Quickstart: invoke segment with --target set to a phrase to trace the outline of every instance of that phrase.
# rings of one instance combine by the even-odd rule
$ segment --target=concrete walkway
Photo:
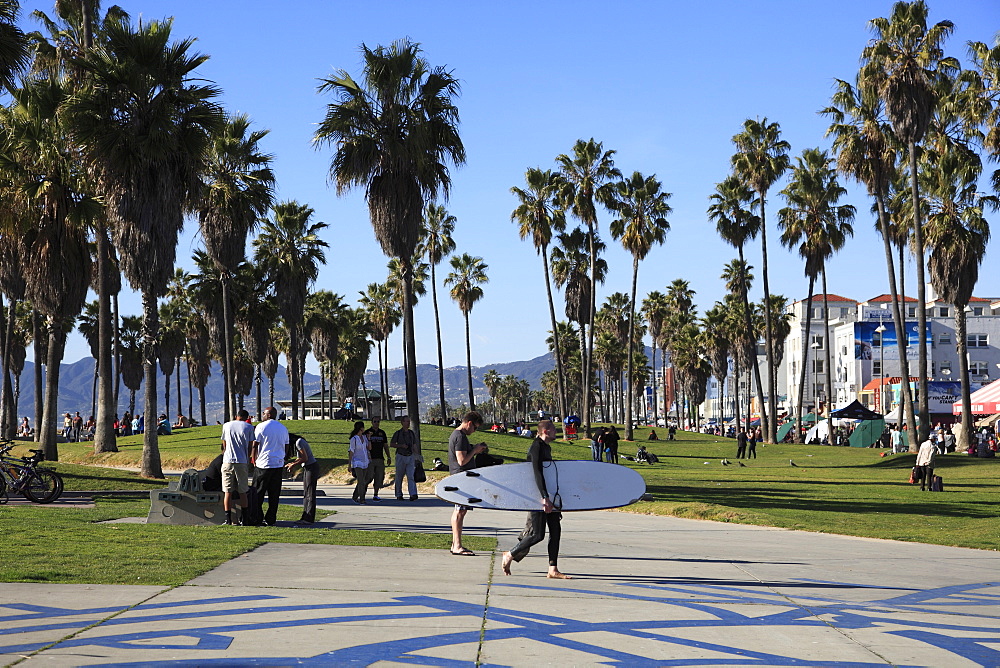
[[[441,550],[267,544],[179,587],[15,584],[0,585],[0,665],[23,659],[22,666],[129,665],[157,666],[313,665],[528,666],[549,665],[696,666],[1000,666],[1000,553],[609,512],[589,512],[564,515],[560,568],[576,577],[566,581],[547,580],[544,542],[506,577],[499,572],[499,553],[460,558]],[[328,487],[320,503],[339,510],[326,524],[336,527],[448,533],[451,508],[434,499],[355,506],[349,501],[350,487]],[[477,510],[467,515],[467,532],[497,536],[502,550],[510,547],[523,524],[524,514]]]

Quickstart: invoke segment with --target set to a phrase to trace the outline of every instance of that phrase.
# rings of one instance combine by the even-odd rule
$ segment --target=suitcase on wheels
[[[941,476],[935,475],[931,479],[930,491],[939,492],[943,491],[943,481]]]

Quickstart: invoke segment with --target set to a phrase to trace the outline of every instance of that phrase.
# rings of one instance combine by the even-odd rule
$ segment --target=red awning
[[[971,413],[982,415],[990,415],[1000,413],[1000,379],[990,384],[979,389],[971,394]],[[953,414],[958,415],[962,413],[962,402],[958,401],[953,404]]]

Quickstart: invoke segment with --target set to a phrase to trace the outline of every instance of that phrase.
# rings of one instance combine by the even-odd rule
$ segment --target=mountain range
[[[58,413],[79,411],[85,418],[92,413],[95,359],[88,357],[73,363],[63,363],[60,367]],[[482,377],[493,368],[502,376],[512,375],[528,381],[533,390],[540,389],[541,374],[555,366],[551,353],[528,360],[492,364],[473,368],[473,385],[477,403],[489,396]],[[213,362],[211,375],[205,389],[206,399],[206,417],[209,423],[222,420],[224,391],[220,366]],[[437,365],[417,364],[418,395],[424,408],[439,403],[439,381]],[[453,406],[468,402],[466,366],[444,368],[446,402]],[[34,413],[34,364],[28,360],[20,377],[18,400],[18,415],[32,417]],[[199,419],[200,414],[198,390],[194,389],[189,396],[186,368],[182,367],[180,377],[180,412]],[[388,369],[388,394],[398,397],[405,396],[404,371],[402,367]],[[274,379],[275,402],[291,398],[285,367],[280,367]],[[171,378],[169,410],[162,411],[172,417],[178,412],[176,373]],[[306,373],[304,390],[307,395],[321,390],[318,375]],[[118,414],[129,410],[130,391],[122,385],[119,393]],[[365,373],[364,384],[369,389],[379,390],[379,375],[377,369]],[[162,410],[165,395],[163,375],[158,372],[158,406]],[[256,388],[244,401],[249,411],[256,412]],[[142,411],[144,390],[140,388],[135,395],[135,410]],[[268,403],[268,380],[264,378],[262,384],[262,402]]]

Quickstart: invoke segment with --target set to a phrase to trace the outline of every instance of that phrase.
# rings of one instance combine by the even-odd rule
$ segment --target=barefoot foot
[[[547,577],[551,579],[573,579],[572,576],[565,574],[561,572],[556,569],[550,569],[548,573],[547,572]]]
[[[502,571],[505,575],[510,575],[511,571],[510,569],[512,560],[512,556],[510,552],[505,552],[502,557],[501,565]]]

